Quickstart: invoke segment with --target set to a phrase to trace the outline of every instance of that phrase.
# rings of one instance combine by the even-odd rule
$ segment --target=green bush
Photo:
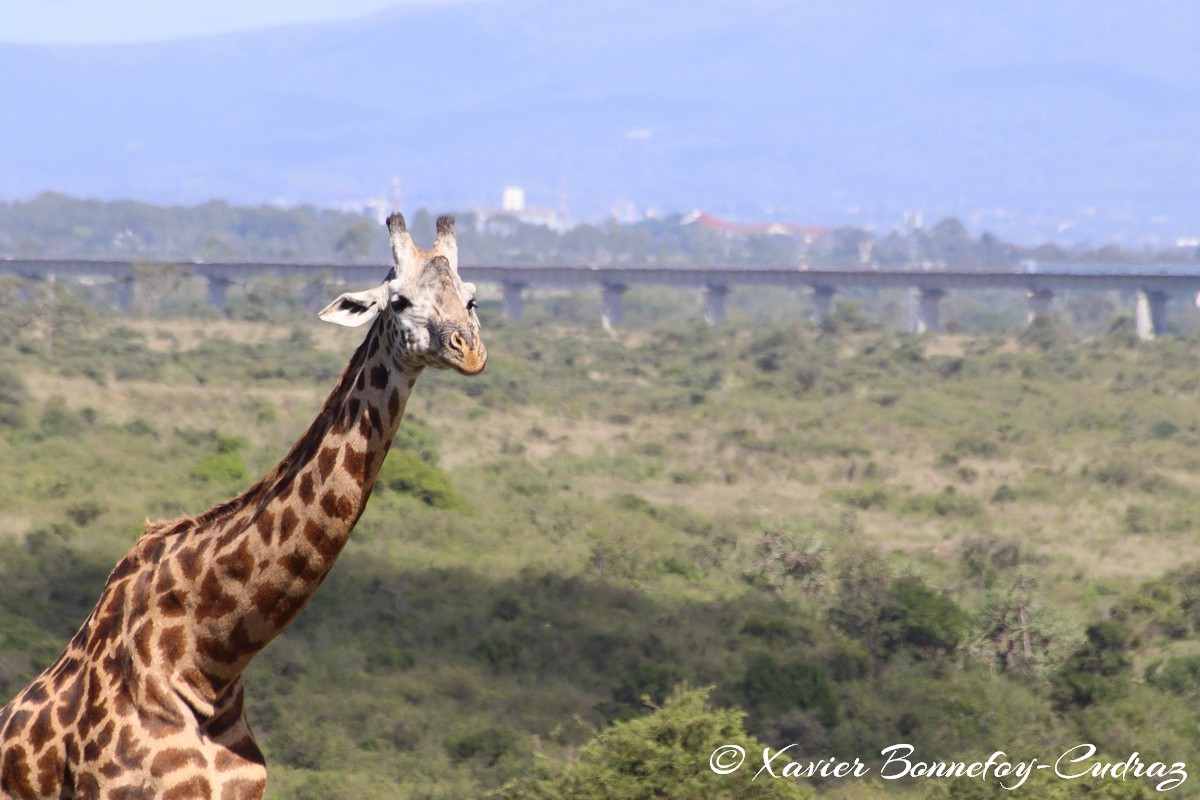
[[[852,487],[837,491],[837,497],[846,505],[857,510],[886,509],[890,502],[890,496],[885,487],[877,486],[862,486]]]
[[[399,644],[390,642],[381,642],[368,652],[366,661],[368,670],[378,672],[391,673],[405,671],[413,668],[416,664],[416,657],[412,650]]]
[[[612,690],[613,702],[598,704],[597,710],[610,720],[628,719],[644,709],[647,702],[654,704],[663,702],[669,695],[673,687],[681,682],[683,676],[679,666],[665,661],[641,659],[625,666]]]
[[[996,503],[1007,503],[1016,501],[1018,496],[1015,490],[1006,483],[1002,483],[996,488],[991,497],[991,502]]]
[[[1150,426],[1149,435],[1155,439],[1168,439],[1174,437],[1180,430],[1178,425],[1170,420],[1163,419],[1155,422]]]
[[[71,505],[67,507],[66,512],[67,517],[77,526],[81,528],[86,527],[98,518],[102,512],[101,506],[94,501],[88,500]]]
[[[960,558],[968,576],[982,578],[985,584],[989,584],[998,572],[1011,569],[1021,565],[1023,558],[1022,547],[1018,541],[1002,539],[988,535],[977,535],[964,538],[960,550]]]
[[[781,661],[766,652],[751,656],[741,681],[737,687],[748,708],[760,714],[798,708],[810,711],[826,726],[836,725],[839,717],[839,706],[835,687],[824,667],[818,662],[802,657]]]
[[[881,613],[884,648],[893,652],[902,648],[911,648],[921,653],[936,654],[953,651],[963,641],[969,616],[952,600],[930,589],[918,577],[908,576],[896,580],[889,588],[885,605]]]
[[[976,519],[987,515],[986,509],[976,497],[958,492],[953,486],[946,486],[942,492],[934,494],[915,494],[905,499],[902,508],[904,512],[933,517],[960,517],[968,519]]]
[[[216,452],[201,457],[194,466],[191,473],[192,477],[203,482],[226,483],[245,481],[249,475],[248,470],[240,452],[244,440],[237,437],[215,435]]]
[[[1046,351],[1059,347],[1067,343],[1068,339],[1068,332],[1055,316],[1048,314],[1038,313],[1018,338],[1022,345]]]
[[[1123,692],[1127,675],[1133,665],[1129,653],[1135,644],[1135,635],[1130,627],[1120,622],[1104,621],[1089,626],[1086,632],[1086,642],[1072,654],[1062,668],[1052,679],[1053,697],[1062,708],[1077,707],[1082,708],[1117,697]]]
[[[1145,477],[1145,471],[1142,465],[1127,456],[1118,456],[1101,465],[1091,472],[1091,476],[1097,481],[1102,484],[1115,487],[1124,487],[1135,483]]]
[[[646,514],[647,516],[654,517],[658,516],[658,511],[654,505],[648,500],[634,493],[625,492],[614,496],[612,500],[613,505],[620,509]]]
[[[454,737],[448,738],[445,742],[445,749],[452,762],[457,764],[470,760],[478,760],[483,766],[492,767],[503,757],[517,748],[517,740],[508,729],[491,726],[480,730],[476,730]]]
[[[767,643],[784,643],[796,638],[797,630],[792,620],[787,618],[756,611],[747,616],[740,629],[740,633],[762,640]]]
[[[799,800],[812,797],[811,792],[793,780],[761,778],[754,780],[764,746],[745,734],[742,711],[711,709],[708,705],[708,690],[677,690],[653,713],[612,725],[599,733],[579,751],[578,759],[565,763],[539,762],[533,779],[508,784],[497,795],[500,800],[601,800],[652,798],[660,800],[705,800],[726,797],[742,800]],[[737,762],[734,751],[721,751],[733,761],[724,761],[716,752],[731,745],[741,749],[747,760],[742,766],[723,775],[713,771],[711,763],[727,769]]]
[[[1152,686],[1180,695],[1195,695],[1200,692],[1200,655],[1173,656],[1165,661],[1159,661],[1147,667],[1144,675],[1146,682]]]
[[[382,490],[412,497],[434,508],[453,511],[462,511],[468,508],[466,501],[454,489],[447,474],[426,461],[419,453],[409,450],[401,450],[389,454],[378,474],[377,487]]]
[[[961,437],[955,442],[952,448],[954,455],[961,457],[972,457],[986,459],[996,458],[1000,452],[1000,447],[996,442],[982,435],[974,434]]]
[[[54,398],[44,407],[39,427],[43,436],[76,436],[85,423],[82,415],[69,409],[62,398]]]
[[[424,422],[410,414],[406,414],[403,423],[398,429],[393,442],[392,449],[393,453],[400,450],[416,453],[423,460],[430,465],[436,467],[439,459],[439,455],[434,435],[428,426]]]
[[[497,674],[516,671],[522,664],[522,649],[516,641],[500,632],[493,632],[484,635],[474,650],[474,655],[486,664],[490,671]]]
[[[1190,628],[1185,612],[1189,602],[1169,580],[1158,580],[1145,583],[1136,590],[1122,596],[1113,606],[1110,613],[1113,620],[1129,625],[1139,632],[1165,636],[1171,639],[1182,639],[1188,636]]]

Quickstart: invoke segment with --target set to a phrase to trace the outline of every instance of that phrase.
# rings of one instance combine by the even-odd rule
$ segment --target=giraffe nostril
[[[454,349],[462,353],[465,353],[467,346],[466,341],[459,332],[455,331],[450,334],[449,341]]]

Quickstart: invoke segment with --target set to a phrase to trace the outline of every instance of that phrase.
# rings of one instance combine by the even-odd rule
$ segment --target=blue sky
[[[8,43],[47,44],[90,44],[156,41],[292,24],[354,18],[368,15],[387,7],[402,4],[397,0],[203,0],[199,2],[167,2],[157,0],[0,0],[0,41]],[[447,2],[443,0],[415,0],[421,3]]]

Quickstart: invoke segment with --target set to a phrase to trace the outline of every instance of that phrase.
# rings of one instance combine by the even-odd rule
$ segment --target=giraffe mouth
[[[487,366],[487,354],[481,342],[478,347],[465,353],[462,357],[451,361],[451,367],[463,375],[470,376],[476,375],[482,372]]]
[[[461,374],[468,376],[473,376],[482,372],[486,367],[486,358],[482,359],[476,359],[464,361],[462,365],[455,365],[454,368]]]

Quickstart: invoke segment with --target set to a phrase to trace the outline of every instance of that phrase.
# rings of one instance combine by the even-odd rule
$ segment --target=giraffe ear
[[[321,311],[319,315],[321,320],[349,327],[358,327],[374,319],[379,314],[381,299],[380,293],[377,288],[360,292],[343,294]]]

